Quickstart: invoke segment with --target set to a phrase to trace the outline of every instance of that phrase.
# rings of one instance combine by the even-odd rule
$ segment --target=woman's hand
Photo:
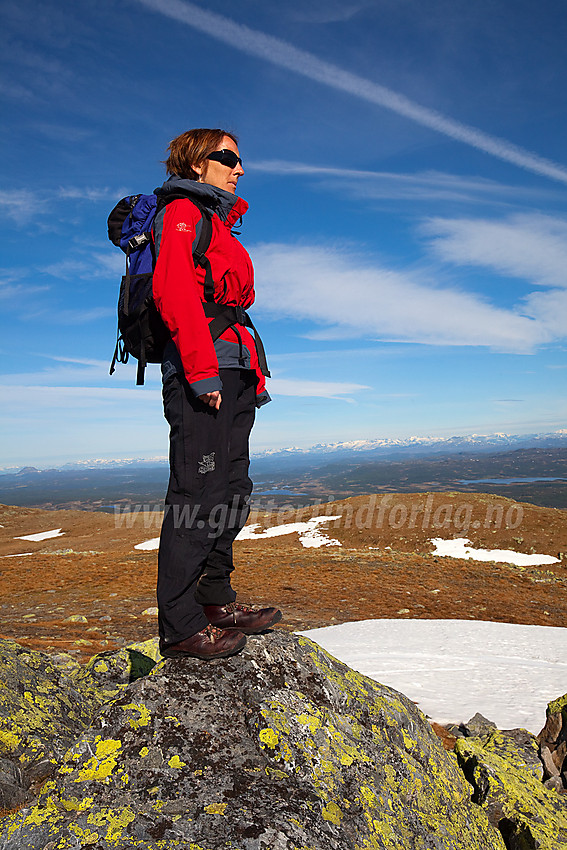
[[[205,404],[218,410],[219,410],[221,403],[222,399],[220,391],[216,391],[212,392],[199,395],[199,399]]]

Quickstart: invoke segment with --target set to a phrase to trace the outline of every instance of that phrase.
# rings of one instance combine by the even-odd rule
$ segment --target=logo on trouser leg
[[[207,455],[204,455],[201,461],[199,461],[198,470],[199,474],[204,474],[215,470],[215,451]]]

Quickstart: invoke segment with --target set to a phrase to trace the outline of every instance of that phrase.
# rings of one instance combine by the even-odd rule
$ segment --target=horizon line
[[[317,443],[304,448],[297,446],[282,446],[277,448],[260,450],[251,452],[251,458],[263,456],[280,452],[295,452],[306,454],[314,450],[344,446],[359,443],[366,444],[379,443],[404,445],[412,441],[423,442],[431,441],[448,442],[455,439],[462,440],[469,438],[477,438],[484,439],[498,437],[502,437],[509,440],[520,438],[563,437],[567,442],[567,428],[561,428],[554,431],[546,432],[530,432],[523,434],[516,434],[498,431],[482,434],[474,432],[467,434],[454,434],[447,437],[431,435],[414,435],[407,437],[378,437],[370,439],[361,438],[328,443]],[[60,466],[83,466],[87,464],[126,464],[134,462],[168,462],[168,455],[159,455],[148,458],[140,456],[121,458],[94,458],[62,462]],[[59,468],[49,464],[41,468],[31,463],[26,463],[0,467],[0,474],[10,474],[13,470],[20,471],[27,468],[42,471]]]

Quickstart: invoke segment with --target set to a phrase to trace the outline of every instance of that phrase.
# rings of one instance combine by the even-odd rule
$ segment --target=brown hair
[[[168,174],[174,174],[185,179],[197,180],[200,175],[193,169],[194,165],[201,166],[209,154],[216,150],[222,142],[223,137],[228,136],[238,145],[238,138],[231,133],[221,129],[212,129],[200,128],[186,131],[172,140],[168,147],[169,156],[164,162]]]

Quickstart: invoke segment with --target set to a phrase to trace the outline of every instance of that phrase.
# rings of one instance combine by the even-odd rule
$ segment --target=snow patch
[[[246,525],[237,536],[236,540],[256,540],[287,535],[298,532],[301,544],[306,548],[317,548],[323,546],[341,546],[340,541],[328,537],[316,527],[322,523],[338,520],[340,516],[333,516],[314,517],[304,522],[290,523],[272,527],[256,533],[259,524]]]
[[[422,711],[439,723],[464,723],[478,711],[502,729],[523,727],[536,735],[545,725],[547,703],[565,693],[567,677],[567,628],[462,620],[413,620],[404,618],[353,622],[302,632],[331,654],[368,677],[394,688],[416,702]]]
[[[11,558],[27,556],[35,554],[36,553],[31,552],[27,552],[25,553],[21,553],[5,555],[0,556],[0,557],[7,558]]]
[[[144,542],[135,545],[134,548],[140,550],[157,550],[159,547],[160,538],[156,537]]]
[[[44,540],[61,536],[65,533],[59,528],[48,531],[22,536],[14,537],[14,539],[19,539],[34,542],[38,542]]]
[[[519,553],[512,550],[490,550],[473,548],[470,540],[466,538],[447,539],[435,538],[430,541],[435,547],[434,555],[447,556],[466,559],[473,559],[479,561],[488,561],[509,563],[519,566],[533,566],[558,563],[559,559],[548,555]]]

